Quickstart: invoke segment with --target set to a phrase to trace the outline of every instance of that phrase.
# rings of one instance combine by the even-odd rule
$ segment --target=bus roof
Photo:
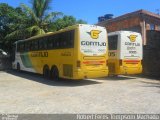
[[[86,25],[87,26],[93,26],[91,27],[96,26],[98,25],[96,25],[82,24],[75,24],[77,25],[73,25],[60,30],[53,32],[49,32],[44,34],[31,37],[23,40],[19,40],[14,43],[25,41],[26,41],[34,39],[43,37],[52,35],[58,33],[62,32],[73,29],[78,28],[78,27]],[[103,26],[103,28],[104,28],[104,27]]]
[[[117,31],[108,33],[108,36],[118,34],[123,34],[127,33],[136,34],[141,34],[138,32],[131,31],[127,31],[121,30],[123,31]]]

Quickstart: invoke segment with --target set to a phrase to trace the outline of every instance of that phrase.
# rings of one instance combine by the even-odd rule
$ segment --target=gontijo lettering
[[[87,41],[81,41],[81,46],[106,46],[106,42],[99,42]]]
[[[48,57],[48,52],[32,52],[31,55],[31,57]]]

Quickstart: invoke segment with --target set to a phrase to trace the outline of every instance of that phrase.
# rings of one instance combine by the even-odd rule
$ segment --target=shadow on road
[[[22,77],[20,78],[25,78],[25,80],[29,80],[38,82],[44,84],[52,86],[66,86],[71,87],[82,86],[96,84],[101,84],[101,82],[98,82],[90,80],[85,80],[87,79],[83,80],[75,80],[65,79],[61,79],[57,81],[46,79],[42,77],[44,76],[37,74],[32,73],[21,71],[22,72],[13,71],[15,70],[10,70],[6,72],[15,76]]]
[[[147,81],[142,81],[140,82],[146,84],[145,87],[155,87],[160,88],[160,82],[156,82],[152,81],[154,82],[149,81],[145,82]]]
[[[136,79],[136,78],[128,76],[107,76],[109,77],[99,78],[98,79],[102,80],[115,81],[128,80]]]
[[[137,75],[132,75],[133,77],[144,78],[154,80],[159,80],[160,82],[160,76],[156,75],[158,76],[154,75],[155,76],[151,75],[148,75],[141,74]]]

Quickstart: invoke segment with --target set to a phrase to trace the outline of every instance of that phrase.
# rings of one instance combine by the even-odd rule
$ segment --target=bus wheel
[[[51,79],[56,80],[54,81],[59,80],[59,72],[56,66],[54,66],[53,68],[52,66],[51,73]]]
[[[46,64],[43,69],[43,74],[44,78],[49,79],[49,68]]]
[[[17,71],[20,71],[20,65],[21,64],[17,63]]]

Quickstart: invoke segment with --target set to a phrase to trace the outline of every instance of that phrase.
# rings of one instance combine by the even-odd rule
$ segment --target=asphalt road
[[[0,113],[152,113],[156,114],[160,113],[160,80],[153,79],[141,77],[132,77],[126,76],[110,77],[95,79],[90,79],[78,81],[66,80],[61,80],[57,82],[49,80],[44,79],[42,76],[34,74],[23,72],[19,73],[14,71],[8,72],[0,72]]]

